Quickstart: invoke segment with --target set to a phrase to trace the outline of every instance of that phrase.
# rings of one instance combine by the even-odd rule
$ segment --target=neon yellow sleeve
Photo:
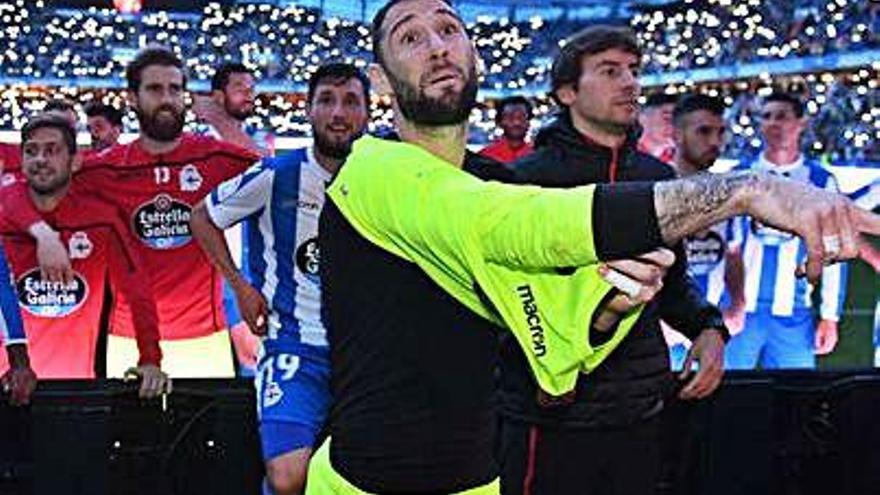
[[[366,137],[356,141],[354,149],[327,193],[352,226],[371,243],[416,264],[448,293],[475,312],[514,333],[542,389],[557,396],[574,388],[579,373],[591,371],[614,349],[638,317],[638,311],[626,318],[610,341],[593,349],[587,339],[592,316],[611,288],[599,275],[590,221],[594,187],[588,186],[571,189],[544,189],[532,186],[516,186],[482,181],[415,146]],[[560,267],[575,267],[574,273],[559,274]]]
[[[533,186],[517,186],[482,181],[456,168],[416,146],[364,137],[355,144],[356,149],[328,192],[339,206],[347,209],[346,214],[367,217],[376,235],[391,234],[429,249],[459,247],[466,237],[475,236],[487,261],[519,268],[542,268],[589,265],[597,262],[590,222],[594,185],[568,189],[546,189]]]

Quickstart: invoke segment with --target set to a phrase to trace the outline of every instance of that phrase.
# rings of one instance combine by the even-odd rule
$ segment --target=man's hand
[[[694,361],[698,362],[698,370],[691,380],[679,393],[679,397],[684,400],[701,399],[706,397],[715,391],[720,384],[724,373],[724,342],[721,332],[716,329],[709,328],[703,330],[694,342],[683,365],[683,369],[678,378],[683,381],[687,379],[693,373],[691,369]]]
[[[59,234],[44,222],[40,222],[32,227],[29,231],[37,243],[37,260],[40,266],[42,279],[54,282],[62,282],[66,284],[73,281],[74,277],[67,249],[61,240]]]
[[[230,284],[235,294],[239,310],[244,321],[245,321],[253,334],[263,336],[267,334],[268,316],[268,307],[265,299],[262,294],[258,291],[245,280],[241,277],[234,279]]]
[[[131,368],[125,372],[125,380],[141,379],[141,385],[139,391],[139,397],[148,399],[157,397],[163,394],[170,394],[172,390],[172,386],[171,379],[157,366],[148,364]]]
[[[744,327],[746,315],[744,305],[735,305],[728,306],[722,313],[725,325],[727,326],[730,336],[733,336],[741,333]]]
[[[880,235],[880,217],[856,206],[848,199],[840,194],[823,190],[800,182],[766,176],[761,176],[760,184],[746,197],[746,213],[771,226],[792,232],[803,238],[809,255],[804,271],[811,281],[817,282],[825,265],[841,260],[851,259],[859,255],[859,237],[861,233]]]
[[[260,349],[261,339],[249,330],[249,326],[244,322],[240,322],[230,328],[230,332],[235,352],[239,362],[243,367],[248,368],[255,369],[256,367]]]
[[[213,125],[219,122],[224,122],[230,119],[224,110],[211,96],[198,95],[194,95],[191,109],[195,115],[200,121]]]
[[[621,319],[632,310],[652,300],[662,288],[663,284],[662,280],[668,269],[675,261],[675,254],[669,249],[661,248],[633,259],[610,261],[599,266],[599,273],[603,278],[618,289],[621,292],[611,299],[597,316],[594,322],[594,328],[601,331],[608,331]]]
[[[838,325],[836,321],[824,320],[819,320],[815,333],[815,353],[818,355],[824,355],[833,351],[838,341]]]
[[[236,129],[240,127],[241,123],[227,113],[224,107],[212,97],[208,96],[196,95],[193,99],[192,111],[196,116],[198,120],[211,126],[222,135],[229,128]]]
[[[684,179],[657,182],[654,186],[654,204],[661,235],[669,245],[722,220],[745,213],[770,226],[796,234],[804,239],[808,257],[804,272],[812,282],[818,282],[824,265],[841,260],[851,259],[858,254],[857,241],[859,234],[880,235],[880,217],[857,207],[844,196],[803,183],[773,176],[767,173],[742,172],[723,174],[699,174]]]
[[[33,392],[36,387],[37,381],[36,373],[28,366],[13,366],[0,378],[0,382],[3,392],[10,394],[9,403],[14,406],[27,405]]]

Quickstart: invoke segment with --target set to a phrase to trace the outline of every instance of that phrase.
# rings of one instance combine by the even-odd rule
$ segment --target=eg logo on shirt
[[[142,205],[136,210],[133,220],[133,229],[137,236],[148,246],[154,249],[163,250],[181,247],[189,243],[191,239],[191,234],[189,225],[192,209],[188,204],[174,199],[166,194],[160,194],[150,201]]]
[[[299,270],[311,281],[317,284],[319,280],[320,252],[316,238],[311,238],[306,241],[297,248],[296,255],[296,263]]]
[[[18,279],[16,285],[20,306],[29,313],[36,316],[51,318],[61,318],[69,315],[77,310],[81,306],[88,296],[88,286],[84,278],[78,273],[74,272],[74,278],[70,283],[52,282],[42,279],[39,268],[34,268]]]

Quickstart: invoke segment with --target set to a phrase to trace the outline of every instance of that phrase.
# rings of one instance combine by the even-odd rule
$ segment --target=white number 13
[[[160,184],[169,183],[171,179],[170,167],[158,167],[154,169],[155,180],[156,184]]]

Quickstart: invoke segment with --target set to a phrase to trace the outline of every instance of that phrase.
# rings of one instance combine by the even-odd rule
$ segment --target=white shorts
[[[231,339],[227,330],[223,329],[207,336],[187,339],[159,341],[163,356],[161,366],[162,370],[172,378],[235,378],[235,369]],[[135,339],[110,334],[107,340],[107,378],[122,378],[126,370],[137,365],[139,353]]]

